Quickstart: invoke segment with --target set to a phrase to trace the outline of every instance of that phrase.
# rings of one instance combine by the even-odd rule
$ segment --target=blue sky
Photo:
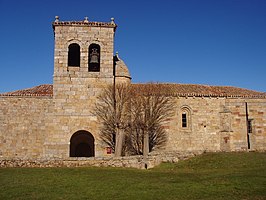
[[[41,1],[31,0],[0,0],[0,38],[1,42],[0,55],[1,76],[0,81],[0,92],[4,92],[33,87],[40,84],[51,84],[53,77],[53,52],[54,42],[52,24],[55,15],[59,15],[62,21],[75,21],[83,20],[86,15],[92,21],[109,21],[112,16],[118,25],[115,37],[115,49],[128,66],[132,77],[132,82],[152,82],[185,83],[213,85],[228,85],[266,92],[266,0],[149,0],[120,1],[94,0],[45,0]]]

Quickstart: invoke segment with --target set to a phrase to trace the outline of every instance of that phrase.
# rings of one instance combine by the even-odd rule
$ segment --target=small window
[[[68,48],[68,66],[71,66],[80,67],[80,46],[78,44],[74,43],[72,44],[70,44]]]
[[[248,133],[252,133],[252,120],[250,118],[248,121],[247,127],[248,125],[247,129],[248,127]]]
[[[186,113],[182,113],[182,127],[187,127],[187,114]]]
[[[183,106],[181,107],[180,118],[180,126],[186,130],[191,130],[192,126],[191,121],[192,123],[191,118],[191,108],[187,106]]]
[[[89,47],[89,59],[88,57],[89,63],[89,71],[92,72],[99,72],[100,70],[100,46],[97,44],[91,44]]]

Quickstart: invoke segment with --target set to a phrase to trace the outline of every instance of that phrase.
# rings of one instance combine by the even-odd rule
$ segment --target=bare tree
[[[175,105],[171,97],[165,96],[162,91],[162,88],[157,84],[146,84],[144,85],[117,85],[116,90],[111,86],[105,89],[98,99],[94,112],[101,121],[102,125],[100,136],[105,143],[112,147],[115,152],[115,156],[120,156],[125,153],[130,154],[146,155],[155,148],[159,148],[165,145],[166,139],[166,132],[164,126],[173,113]]]
[[[129,121],[130,113],[129,109],[130,97],[130,89],[127,85],[123,84],[118,84],[115,88],[115,92],[113,86],[110,85],[109,87],[105,88],[103,92],[98,96],[98,100],[96,106],[94,110],[94,114],[101,120],[102,124],[100,135],[100,137],[108,146],[112,147],[113,151],[115,152],[115,156],[121,156],[125,137],[125,132],[129,125]]]
[[[175,107],[175,103],[171,97],[165,96],[162,89],[159,84],[154,84],[150,83],[150,84],[141,85],[137,85],[131,90],[133,97],[132,96],[131,111],[132,126],[130,135],[131,139],[132,149],[135,154],[142,154],[146,156],[151,151],[157,148],[163,147],[167,139],[165,130],[164,125],[167,121],[172,115]]]

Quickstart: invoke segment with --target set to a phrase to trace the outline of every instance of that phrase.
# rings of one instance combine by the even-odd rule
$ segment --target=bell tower
[[[101,156],[106,155],[106,144],[101,141],[99,136],[101,124],[93,112],[99,95],[105,86],[116,83],[130,83],[130,75],[126,65],[116,54],[114,57],[114,34],[117,26],[112,17],[110,22],[91,22],[87,17],[82,21],[61,21],[57,15],[53,24],[55,46],[54,53],[53,98],[53,103],[50,108],[52,114],[47,117],[50,121],[49,134],[45,141],[45,155],[58,155],[61,157],[84,156]]]
[[[54,34],[55,40],[54,63],[54,77],[70,76],[71,71],[75,71],[77,76],[81,74],[83,78],[89,77],[90,78],[96,77],[99,78],[107,78],[112,76],[113,72],[113,64],[112,62],[114,53],[113,52],[114,34],[117,26],[114,22],[114,18],[111,18],[111,22],[93,22],[89,21],[87,17],[82,21],[60,21],[57,15],[53,24]]]
[[[53,97],[56,104],[61,104],[56,107],[63,107],[66,111],[68,107],[73,112],[86,112],[84,107],[80,106],[79,109],[75,104],[84,105],[88,105],[84,101],[89,99],[93,100],[103,86],[107,84],[111,84],[113,81],[113,76],[114,34],[117,26],[112,17],[110,22],[90,22],[87,16],[83,21],[61,21],[57,15],[53,24],[54,36],[55,40],[54,59]]]

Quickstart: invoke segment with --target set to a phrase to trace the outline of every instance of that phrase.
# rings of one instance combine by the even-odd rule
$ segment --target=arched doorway
[[[72,136],[70,140],[70,157],[94,157],[95,153],[94,142],[94,138],[92,134],[86,131],[82,130],[75,132]]]

